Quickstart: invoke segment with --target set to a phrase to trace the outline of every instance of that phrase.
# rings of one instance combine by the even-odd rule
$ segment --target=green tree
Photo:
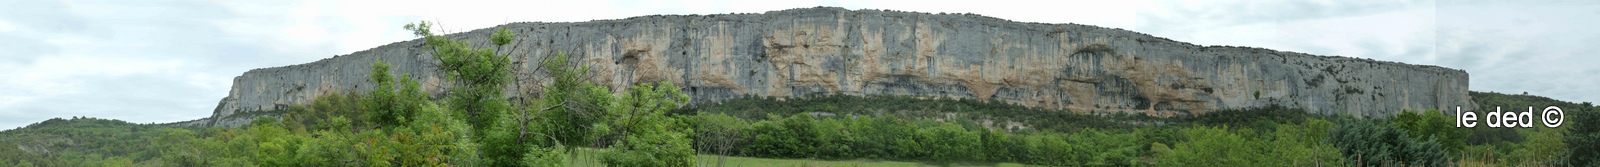
[[[755,134],[750,145],[744,148],[743,152],[759,157],[787,157],[791,154],[789,150],[793,150],[792,145],[798,145],[797,139],[791,138],[793,132],[785,128],[770,120],[761,120],[752,124],[752,130]]]
[[[477,145],[470,140],[471,127],[460,120],[455,119],[447,110],[427,100],[426,94],[421,91],[420,84],[406,75],[399,78],[400,85],[394,85],[396,80],[388,70],[389,64],[379,61],[374,63],[369,76],[378,86],[363,96],[353,94],[342,99],[338,97],[314,105],[311,110],[300,114],[315,115],[317,108],[323,108],[333,112],[360,112],[341,109],[352,104],[344,99],[361,98],[359,103],[367,112],[361,117],[377,127],[370,129],[350,126],[352,122],[340,114],[330,113],[321,115],[334,116],[330,119],[315,121],[326,125],[318,129],[313,136],[304,132],[288,133],[284,126],[275,122],[256,123],[248,133],[260,140],[255,155],[257,164],[267,166],[389,166],[412,165],[441,166],[463,165],[472,166],[477,160]]]
[[[818,145],[816,132],[812,117],[806,114],[799,114],[787,118],[779,117],[775,115],[769,116],[769,120],[777,120],[775,121],[761,121],[752,125],[756,134],[751,146],[747,148],[745,152],[749,152],[765,157],[792,158],[807,158],[812,157],[816,145]]]
[[[483,134],[501,121],[502,114],[511,107],[509,102],[505,100],[502,92],[504,85],[510,81],[511,71],[510,59],[508,55],[496,54],[493,48],[472,48],[470,42],[432,34],[432,24],[425,21],[414,24],[407,24],[404,28],[413,32],[414,35],[424,38],[426,47],[433,50],[433,57],[440,61],[439,70],[447,74],[447,78],[453,85],[451,93],[447,98],[450,109],[455,112],[473,125],[475,134]],[[502,34],[493,35],[499,45],[506,44],[498,42],[501,36],[510,36],[508,31],[502,30],[497,32]]]
[[[614,97],[607,88],[596,85],[587,80],[587,66],[573,66],[568,63],[568,57],[562,52],[544,59],[542,68],[550,74],[552,81],[550,85],[544,86],[544,96],[535,103],[526,104],[514,116],[506,117],[504,121],[510,123],[487,135],[492,139],[484,141],[487,154],[501,155],[516,154],[523,156],[533,155],[538,156],[563,154],[572,152],[574,148],[582,146],[591,146],[592,141],[598,140],[596,129],[604,130],[609,129],[599,122],[607,118],[607,106],[613,105]],[[551,161],[560,159],[537,157],[522,157],[504,156],[488,160],[496,162],[518,160],[526,164],[559,164]],[[547,150],[552,148],[565,153],[552,153]]]
[[[994,129],[983,129],[980,136],[982,151],[981,157],[983,161],[994,162],[1008,162],[1013,161],[1013,152],[1008,145],[1008,142],[1013,138],[1010,134],[1002,130]]]
[[[360,96],[360,92],[349,92],[345,93],[333,93],[320,96],[313,100],[311,104],[304,107],[303,112],[291,112],[303,125],[307,133],[319,130],[326,130],[336,126],[348,126],[363,127],[363,125],[357,125],[361,119],[365,118],[364,106],[357,104],[365,98]],[[347,122],[342,125],[336,125],[328,124],[326,122],[336,117],[355,118],[359,120],[346,120],[354,122]]]
[[[942,148],[946,148],[944,153],[936,154],[934,158],[944,157],[945,161],[975,161],[979,159],[978,154],[973,154],[973,152],[982,150],[981,136],[977,133],[968,130],[959,125],[948,123],[943,123],[938,127],[936,132],[944,142]]]
[[[396,135],[390,136],[400,144],[396,146],[397,157],[399,164],[420,164],[430,166],[444,166],[465,165],[470,166],[475,159],[477,144],[472,142],[468,135],[470,128],[467,124],[450,116],[444,109],[430,103],[425,103],[415,119],[402,129],[396,129]]]
[[[816,157],[826,159],[845,159],[857,157],[851,146],[852,143],[856,142],[858,135],[848,129],[846,120],[836,118],[816,119],[815,129],[818,139],[815,140],[820,144],[816,146]]]
[[[676,119],[665,115],[667,110],[675,109],[689,101],[689,96],[679,93],[679,88],[668,82],[636,85],[609,108],[610,118],[607,122],[610,129],[609,133],[617,140],[607,149],[602,152],[601,161],[608,166],[689,166],[694,164],[694,152],[684,128],[672,126],[677,123]]]
[[[294,155],[299,148],[299,144],[304,141],[304,138],[292,135],[287,129],[284,129],[282,123],[276,119],[265,118],[254,120],[247,131],[257,139],[255,154],[254,159],[258,165],[267,166],[298,166],[304,164],[299,164]]]
[[[406,124],[408,117],[413,117],[421,108],[423,103],[427,103],[426,95],[420,91],[419,84],[407,74],[400,78],[401,88],[396,90],[395,80],[387,69],[391,66],[380,60],[372,65],[372,70],[368,77],[377,84],[376,88],[367,93],[361,103],[367,112],[364,120],[386,129]]]
[[[204,153],[197,147],[193,147],[196,141],[195,132],[186,129],[174,128],[162,128],[162,133],[155,143],[159,145],[158,148],[162,148],[162,160],[168,164],[176,166],[205,166],[205,161],[202,157]]]
[[[544,58],[542,68],[547,71],[550,76],[550,84],[545,87],[544,95],[539,104],[531,105],[532,111],[524,111],[522,115],[536,119],[530,126],[538,129],[538,134],[547,135],[563,145],[576,146],[586,146],[591,145],[596,133],[594,129],[606,129],[593,127],[609,116],[607,112],[608,108],[616,99],[607,88],[595,84],[589,81],[588,66],[570,64],[568,55],[558,52],[556,55]],[[522,124],[530,124],[529,119],[522,119]]]
[[[1143,149],[1144,144],[1138,142],[1138,135],[1131,133],[1119,133],[1111,131],[1104,131],[1092,129],[1087,129],[1071,135],[1070,142],[1083,144],[1075,144],[1075,149],[1090,154],[1082,154],[1074,159],[1079,159],[1087,165],[1133,165],[1136,163],[1140,153]]]
[[[1522,162],[1535,163],[1547,163],[1547,165],[1561,165],[1561,162],[1551,162],[1558,159],[1560,154],[1567,151],[1565,143],[1562,139],[1566,131],[1565,127],[1549,128],[1540,128],[1522,129],[1518,129],[1519,133],[1525,137],[1525,142],[1521,143],[1520,149],[1521,153],[1513,153],[1513,155],[1521,156]]]
[[[1421,141],[1411,138],[1405,130],[1395,127],[1367,121],[1350,121],[1330,131],[1327,142],[1341,149],[1347,160],[1355,160],[1367,166],[1379,166],[1393,164],[1401,164],[1419,166],[1446,166],[1449,162],[1446,151],[1433,136]]]
[[[702,154],[724,155],[717,158],[716,166],[723,166],[726,161],[726,156],[735,156],[736,151],[744,146],[750,139],[751,129],[750,125],[747,121],[721,113],[710,114],[706,113],[699,113],[690,121],[697,124],[692,127],[697,127],[695,136],[693,136],[694,147]]]
[[[1177,164],[1199,166],[1226,166],[1237,165],[1241,166],[1264,165],[1254,161],[1252,156],[1261,154],[1255,152],[1243,136],[1228,131],[1224,128],[1199,127],[1195,128],[1186,128],[1179,131],[1190,141],[1178,143],[1172,149],[1172,154],[1158,155],[1167,164]]]
[[[362,166],[354,161],[360,160],[353,150],[348,147],[355,145],[352,140],[349,131],[330,130],[322,130],[313,133],[318,137],[314,140],[307,140],[300,149],[295,152],[296,159],[309,166]],[[343,117],[332,118],[348,122]]]
[[[464,118],[471,126],[475,139],[483,144],[484,164],[490,166],[510,166],[522,164],[526,155],[539,143],[527,141],[529,132],[526,125],[526,114],[513,120],[504,116],[512,107],[503,94],[504,86],[511,81],[512,68],[509,55],[497,54],[494,48],[473,48],[470,42],[432,34],[432,24],[425,21],[413,24],[408,24],[404,28],[413,32],[415,36],[423,37],[427,47],[433,50],[433,57],[440,62],[439,70],[447,74],[447,78],[453,86],[446,103],[456,116]],[[494,45],[505,45],[515,36],[503,28],[490,37]],[[509,120],[521,123],[513,125],[501,125]]]
[[[1600,166],[1600,112],[1572,109],[1568,109],[1571,111],[1564,111],[1567,117],[1563,126],[1569,132],[1562,138],[1568,149],[1562,154],[1568,164],[1574,166]]]
[[[1437,110],[1429,110],[1419,113],[1415,111],[1406,110],[1395,116],[1393,120],[1393,124],[1398,127],[1407,131],[1414,140],[1424,140],[1430,137],[1436,138],[1447,149],[1453,152],[1460,152],[1466,145],[1466,140],[1472,133],[1470,129],[1455,127],[1455,118],[1443,115],[1443,113]]]
[[[1075,165],[1083,161],[1073,161],[1076,159],[1069,158],[1075,154],[1071,143],[1065,140],[1063,136],[1056,134],[1047,134],[1039,136],[1038,144],[1035,145],[1039,151],[1036,155],[1035,164],[1039,164],[1057,166]]]
[[[1281,158],[1272,158],[1266,159],[1270,166],[1303,166],[1320,164],[1324,165],[1341,164],[1343,159],[1339,154],[1339,150],[1323,142],[1328,132],[1334,125],[1330,122],[1319,119],[1313,119],[1301,124],[1283,125],[1279,127],[1271,133],[1255,138],[1256,142],[1264,142],[1259,149],[1264,151],[1267,155],[1260,155],[1264,157],[1270,157],[1274,155]]]
[[[283,118],[283,123],[286,129],[290,130],[292,134],[301,135],[308,135],[309,131],[304,122],[307,121],[305,117],[310,114],[309,108],[297,104],[290,107],[293,109],[298,111],[296,112],[286,113]]]
[[[498,46],[503,46],[510,43],[510,41],[514,39],[514,34],[508,30],[504,28],[498,28],[496,32],[492,35],[491,40],[492,43]]]

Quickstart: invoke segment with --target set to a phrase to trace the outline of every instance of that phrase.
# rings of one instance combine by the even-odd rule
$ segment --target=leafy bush
[[[677,118],[665,116],[666,111],[688,101],[689,96],[679,93],[679,88],[668,82],[636,85],[625,95],[611,105],[607,122],[610,129],[608,136],[615,136],[616,141],[602,152],[601,161],[608,166],[675,167],[689,166],[694,164],[694,151],[683,127],[678,127]]]
[[[1332,123],[1315,118],[1303,124],[1280,125],[1269,134],[1255,134],[1253,130],[1230,130],[1225,127],[1190,127],[1179,130],[1179,134],[1187,139],[1170,146],[1160,143],[1151,144],[1150,151],[1156,158],[1157,163],[1167,165],[1220,166],[1310,166],[1314,164],[1336,165],[1344,162],[1334,146],[1322,144],[1322,140]]]
[[[771,119],[777,121],[759,121],[752,125],[755,131],[756,135],[749,148],[745,148],[745,152],[753,153],[755,156],[762,157],[787,158],[806,158],[813,157],[814,146],[818,145],[816,131],[815,133],[812,117],[802,114],[793,117],[783,118],[779,118],[774,115]]]
[[[1445,166],[1451,163],[1447,156],[1447,152],[1435,137],[1429,137],[1425,140],[1418,140],[1409,136],[1409,132],[1400,128],[1367,121],[1350,121],[1337,127],[1330,132],[1328,142],[1341,149],[1346,159],[1355,160],[1363,165],[1372,166],[1392,165],[1399,164],[1417,166]]]
[[[1562,155],[1568,164],[1574,166],[1595,166],[1600,165],[1600,112],[1592,111],[1566,111],[1567,117],[1563,126],[1569,131],[1562,139],[1567,147],[1567,149]]]
[[[1402,111],[1402,112],[1394,117],[1393,124],[1399,128],[1407,131],[1414,140],[1424,140],[1430,137],[1436,139],[1447,149],[1454,152],[1460,152],[1466,145],[1466,138],[1472,134],[1469,129],[1455,127],[1455,117],[1445,116],[1442,112],[1435,110],[1424,111],[1420,114],[1414,111]]]

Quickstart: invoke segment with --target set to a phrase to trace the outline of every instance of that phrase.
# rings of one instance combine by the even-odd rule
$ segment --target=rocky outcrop
[[[592,66],[593,81],[619,90],[636,83],[664,81],[677,84],[697,102],[711,102],[748,95],[786,97],[823,93],[858,95],[884,94],[983,99],[1083,113],[1139,113],[1163,116],[1201,114],[1214,110],[1279,105],[1304,108],[1309,112],[1384,117],[1404,109],[1475,108],[1468,96],[1468,74],[1461,70],[1430,66],[1239,47],[1199,46],[1125,30],[1073,24],[1024,23],[968,14],[941,14],[832,8],[809,8],[767,12],[763,14],[663,15],[569,23],[517,23],[448,35],[453,38],[469,40],[480,47],[494,47],[486,41],[494,28],[505,28],[517,33],[513,43],[498,49],[512,56],[520,82],[507,89],[508,95],[537,95],[537,79],[546,75],[535,67],[542,58],[562,51],[573,56],[573,62]],[[235,125],[249,121],[235,115],[283,109],[292,104],[306,103],[319,95],[350,91],[364,91],[374,86],[365,77],[374,61],[381,60],[394,65],[393,72],[408,73],[424,83],[425,91],[441,94],[449,84],[434,68],[438,63],[417,39],[299,65],[251,70],[235,78],[233,88],[215,110],[215,115],[196,124]]]

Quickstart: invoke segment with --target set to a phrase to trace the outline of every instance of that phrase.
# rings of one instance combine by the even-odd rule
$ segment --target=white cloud
[[[1333,55],[1382,59],[1418,64],[1431,64],[1432,51],[1428,49],[1433,44],[1433,6],[1431,2],[1388,1],[1377,3],[1366,1],[1332,2],[1326,1],[1229,1],[1220,3],[1184,1],[1173,3],[1162,2],[1148,10],[1141,10],[1137,31],[1200,45],[1214,45],[1247,46],[1324,55]],[[1389,46],[1403,49],[1388,50],[1369,48],[1370,45]],[[1424,51],[1411,51],[1403,48],[1420,48]],[[1417,53],[1424,55],[1406,55]]]
[[[19,27],[13,23],[4,20],[0,20],[0,33],[15,33],[19,31]]]
[[[1600,32],[1592,31],[1600,26],[1584,20],[1600,17],[1600,12],[1593,10],[1600,7],[1598,2],[1554,2],[1532,3],[1484,2],[1473,1],[1461,2],[1450,1],[1440,5],[1438,47],[1441,57],[1439,61],[1449,67],[1463,69],[1472,74],[1471,84],[1474,90],[1510,93],[1528,92],[1532,94],[1570,101],[1600,101],[1599,88],[1592,87],[1596,83],[1600,83],[1600,76],[1595,75],[1600,66],[1594,66],[1592,62],[1600,62],[1600,57],[1586,56],[1600,51]]]
[[[1422,7],[1373,14],[1287,22],[1280,27],[1280,37],[1269,41],[1281,44],[1284,50],[1304,50],[1313,54],[1371,58],[1390,61],[1398,61],[1413,64],[1438,65],[1434,61],[1436,56],[1433,50],[1435,35],[1434,8]],[[1409,51],[1412,49],[1419,49],[1422,51]],[[1326,50],[1311,49],[1320,47]]]

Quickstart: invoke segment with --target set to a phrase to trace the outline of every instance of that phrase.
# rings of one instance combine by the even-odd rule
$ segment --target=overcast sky
[[[570,22],[659,14],[759,13],[774,10],[820,6],[835,6],[850,9],[884,9],[927,12],[971,13],[1023,22],[1076,23],[1131,30],[1200,45],[1248,46],[1321,55],[1333,55],[1447,67],[1470,72],[1470,90],[1535,94],[1573,102],[1600,101],[1600,64],[1600,21],[1600,1],[1497,2],[1493,1],[1208,1],[1204,2],[1147,0],[1060,2],[1005,1],[999,0],[937,2],[917,0],[856,2],[792,0],[776,1],[724,0],[668,1],[631,0],[613,1],[591,0],[511,2],[374,0],[366,1],[293,0],[289,1],[76,1],[26,0],[0,2],[0,129],[9,129],[56,117],[89,116],[141,123],[186,121],[208,116],[230,89],[232,78],[250,69],[300,64],[414,38],[400,26],[421,20],[440,21],[452,32],[523,21]]]

